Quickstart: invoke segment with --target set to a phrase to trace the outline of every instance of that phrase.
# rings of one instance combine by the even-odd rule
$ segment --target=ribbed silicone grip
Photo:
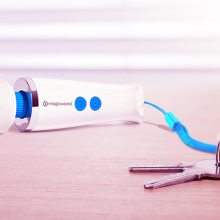
[[[27,118],[31,117],[32,107],[32,102],[31,93],[29,92],[19,91],[21,92],[15,92],[16,102],[17,106],[16,104],[16,118]]]

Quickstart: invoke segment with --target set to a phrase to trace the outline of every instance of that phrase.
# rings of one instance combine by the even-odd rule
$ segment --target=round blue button
[[[83,111],[86,107],[87,103],[85,99],[82,97],[77,97],[75,101],[75,108],[79,111]]]
[[[94,96],[95,97],[92,97],[90,101],[90,105],[91,109],[95,111],[99,109],[100,109],[101,105],[102,105],[101,101],[98,97]]]

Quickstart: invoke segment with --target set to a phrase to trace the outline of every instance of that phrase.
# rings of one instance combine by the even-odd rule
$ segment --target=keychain
[[[190,164],[186,163],[182,163],[175,165],[136,165],[129,167],[129,171],[132,172],[180,172],[180,173],[169,175],[164,176],[156,179],[147,180],[143,186],[147,189],[153,189],[171,185],[179,183],[190,180],[199,179],[203,177],[208,177],[216,179],[220,179],[220,143],[219,141],[216,156],[216,160],[209,160],[200,160]]]

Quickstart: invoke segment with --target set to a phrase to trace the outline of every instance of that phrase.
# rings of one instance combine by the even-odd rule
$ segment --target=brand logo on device
[[[47,107],[49,105],[57,107],[58,106],[72,106],[72,102],[68,103],[69,102],[60,103],[62,102],[48,102],[44,100],[43,105],[45,107]]]
[[[48,102],[46,101],[44,101],[43,104],[44,107],[47,107],[48,106]]]

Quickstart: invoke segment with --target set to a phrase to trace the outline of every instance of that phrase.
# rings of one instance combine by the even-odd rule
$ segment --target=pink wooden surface
[[[87,219],[196,219],[219,218],[220,214],[219,204],[220,200],[220,181],[206,179],[198,181],[194,181],[154,190],[144,189],[144,180],[165,175],[159,174],[129,173],[128,166],[135,164],[174,163],[195,161],[201,159],[214,159],[216,155],[198,151],[184,145],[177,135],[168,128],[162,114],[150,106],[145,106],[144,124],[120,124],[83,127],[53,131],[21,133],[12,126],[9,132],[0,136],[0,219]],[[220,86],[214,85],[193,87],[184,85],[168,86],[164,85],[156,86],[144,85],[145,99],[158,105],[168,111],[172,112],[188,129],[191,136],[198,140],[212,144],[217,144],[219,135],[220,109]]]

